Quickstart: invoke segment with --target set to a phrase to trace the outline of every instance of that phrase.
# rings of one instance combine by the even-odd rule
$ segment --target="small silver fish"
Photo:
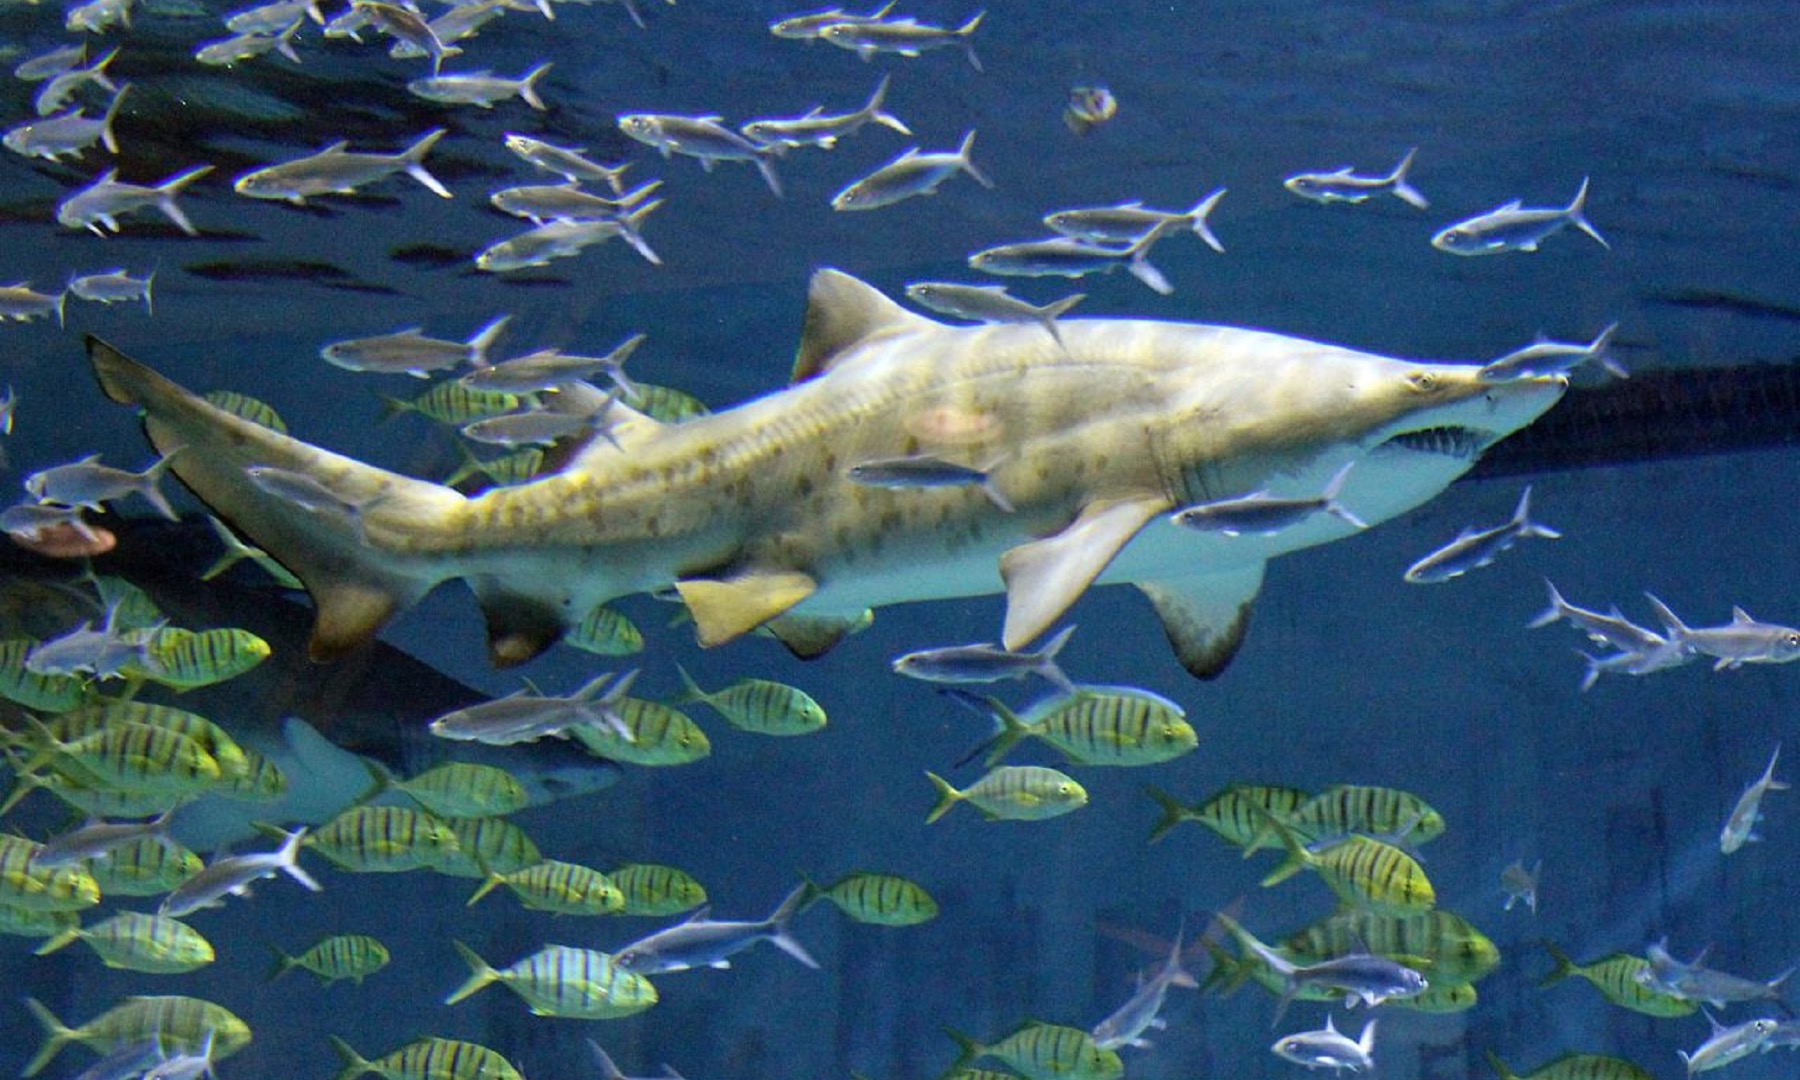
[[[1201,531],[1214,531],[1229,536],[1247,534],[1272,535],[1298,524],[1319,513],[1334,515],[1358,529],[1367,528],[1366,523],[1337,501],[1353,462],[1349,462],[1340,468],[1319,496],[1307,498],[1287,498],[1271,496],[1264,490],[1243,496],[1215,501],[1177,511],[1169,518],[1174,524]]]
[[[496,102],[517,96],[533,109],[543,112],[547,107],[538,94],[536,84],[554,65],[545,61],[516,79],[497,77],[486,71],[463,74],[440,75],[411,81],[407,85],[408,92],[423,99],[445,104],[470,104],[490,110]]]
[[[297,855],[309,828],[302,826],[284,835],[283,843],[274,851],[222,857],[206,865],[201,871],[166,894],[158,908],[158,915],[176,918],[201,909],[221,905],[226,895],[247,895],[250,884],[283,872],[310,891],[321,892],[322,886],[297,864]]]
[[[641,205],[626,217],[576,221],[555,220],[493,244],[477,254],[474,261],[479,270],[498,273],[545,265],[554,259],[579,255],[585,249],[622,236],[640,255],[653,264],[661,264],[661,259],[643,240],[639,230],[643,220],[662,205],[662,200],[652,200]]]
[[[155,185],[145,186],[117,181],[117,168],[109,169],[88,186],[61,201],[56,208],[56,220],[67,228],[85,228],[99,236],[120,232],[118,217],[143,208],[155,208],[190,237],[200,234],[174,200],[185,187],[214,170],[212,165],[200,165],[174,175]]]
[[[1483,530],[1465,529],[1451,542],[1421,558],[1404,572],[1404,580],[1417,584],[1444,582],[1477,568],[1489,565],[1503,552],[1514,546],[1519,540],[1529,538],[1559,539],[1562,535],[1557,530],[1533,521],[1529,518],[1531,489],[1529,485],[1524,489],[1512,518],[1501,525]]]
[[[490,202],[495,208],[512,215],[528,219],[538,226],[553,220],[580,221],[620,219],[661,186],[662,180],[652,180],[613,199],[584,191],[577,180],[560,184],[522,185],[498,190],[490,194]]]
[[[363,512],[385,496],[378,495],[359,501],[344,498],[308,474],[275,466],[253,465],[244,469],[245,476],[261,491],[286,501],[311,513],[341,518],[352,523],[360,539],[363,528]]]
[[[19,63],[14,69],[14,76],[23,81],[42,81],[79,66],[86,57],[86,41],[56,48],[44,53],[32,56]]]
[[[106,271],[72,277],[68,284],[68,290],[80,299],[103,304],[126,303],[142,300],[148,314],[153,314],[152,289],[154,271],[142,278],[134,278],[123,267]]]
[[[1387,191],[1415,208],[1429,209],[1429,201],[1406,181],[1417,152],[1416,147],[1407,152],[1389,175],[1381,177],[1358,176],[1349,165],[1331,172],[1302,172],[1286,178],[1283,183],[1287,190],[1307,199],[1323,203],[1340,202],[1359,203],[1382,191]]]
[[[1792,967],[1765,982],[1703,967],[1704,951],[1691,962],[1680,962],[1668,952],[1666,938],[1648,946],[1645,951],[1646,966],[1635,973],[1634,978],[1641,984],[1657,991],[1687,1000],[1705,1002],[1717,1008],[1729,1003],[1782,999],[1782,987],[1795,971]]]
[[[640,976],[688,970],[699,967],[729,968],[729,957],[767,940],[811,969],[820,966],[788,931],[788,924],[809,896],[809,887],[803,882],[763,921],[717,921],[709,918],[710,906],[701,909],[681,923],[649,935],[614,952],[613,963]]]
[[[1712,1027],[1710,1036],[1692,1052],[1677,1051],[1686,1068],[1689,1078],[1697,1073],[1721,1068],[1761,1049],[1777,1027],[1778,1021],[1772,1018],[1758,1018],[1728,1027],[1720,1023],[1708,1013],[1707,1018]]]
[[[1220,188],[1211,192],[1186,212],[1180,213],[1145,208],[1141,202],[1133,201],[1109,207],[1082,208],[1053,212],[1042,219],[1053,231],[1074,239],[1097,243],[1133,243],[1164,222],[1177,227],[1186,224],[1204,243],[1221,254],[1225,249],[1209,226],[1209,216],[1227,191]]]
[[[1001,245],[974,253],[967,258],[970,267],[986,273],[1005,276],[1057,276],[1076,278],[1092,273],[1109,273],[1122,267],[1147,286],[1162,295],[1171,295],[1175,288],[1158,269],[1148,261],[1149,251],[1174,225],[1167,223],[1158,226],[1127,247],[1113,247],[1061,236],[1045,240]]]
[[[487,353],[510,322],[511,315],[501,315],[490,321],[465,342],[424,337],[421,327],[412,327],[393,333],[332,343],[322,348],[320,355],[327,362],[350,371],[378,373],[404,373],[420,378],[430,378],[428,373],[465,364],[479,368],[487,364]]]
[[[272,35],[288,27],[298,18],[306,18],[321,26],[325,23],[318,0],[275,0],[226,14],[223,20],[226,29],[238,34],[253,34]]]
[[[882,51],[914,58],[925,50],[949,46],[962,47],[972,67],[979,73],[984,70],[973,46],[972,37],[985,16],[982,10],[955,29],[920,23],[914,18],[892,19],[877,18],[835,21],[820,27],[817,37],[834,45],[857,53],[866,62]]]
[[[751,121],[741,126],[740,130],[747,138],[764,145],[791,148],[815,146],[832,149],[838,140],[853,134],[872,120],[905,135],[913,134],[906,125],[882,109],[891,77],[884,75],[865,105],[855,112],[831,115],[824,114],[822,108],[815,108],[802,116],[785,119],[770,118]]]
[[[1777,744],[1767,766],[1759,778],[1753,782],[1742,792],[1720,833],[1720,849],[1723,854],[1734,853],[1747,843],[1763,839],[1755,830],[1761,816],[1760,805],[1764,795],[1771,791],[1789,790],[1790,785],[1773,779],[1773,771],[1779,756],[1781,745]]]
[[[26,322],[55,313],[61,326],[64,322],[64,307],[66,292],[53,295],[41,293],[33,289],[25,282],[20,282],[0,287],[0,321],[11,321]]]
[[[116,25],[131,29],[130,11],[133,0],[89,0],[68,10],[65,17],[65,29],[71,32],[87,32],[103,34]]]
[[[1584,345],[1552,341],[1541,337],[1532,344],[1509,353],[1485,364],[1478,372],[1478,377],[1484,382],[1497,382],[1564,374],[1591,360],[1600,364],[1606,371],[1621,379],[1630,377],[1628,371],[1606,352],[1619,324],[1615,322],[1606,327],[1594,340]]]
[[[972,468],[931,455],[919,455],[867,461],[847,467],[844,476],[859,485],[889,489],[919,489],[953,487],[977,487],[997,508],[1006,513],[1015,512],[1012,503],[994,486],[990,474],[991,468]]]
[[[253,33],[241,33],[231,37],[204,43],[195,50],[194,57],[198,62],[211,66],[230,66],[276,51],[293,63],[300,64],[301,60],[292,43],[292,39],[304,23],[304,17],[296,17],[286,28],[275,34]]]
[[[159,489],[159,482],[172,463],[175,453],[165,455],[140,474],[99,464],[100,454],[95,453],[73,462],[41,470],[26,477],[24,487],[31,495],[43,502],[99,511],[103,503],[135,494],[140,495],[168,520],[178,520],[178,516]]]
[[[548,408],[530,408],[474,421],[459,428],[465,438],[478,442],[509,447],[532,445],[548,445],[564,439],[591,431],[603,431],[607,423],[610,399],[607,406],[594,413],[586,413]]]
[[[942,282],[920,282],[906,285],[906,296],[930,310],[955,317],[993,323],[1036,323],[1043,326],[1060,347],[1062,340],[1056,319],[1085,299],[1086,294],[1078,293],[1047,305],[1035,306],[1010,295],[1005,286],[981,286]]]
[[[104,146],[109,153],[117,154],[119,149],[113,129],[121,104],[131,84],[123,84],[100,119],[87,118],[83,107],[76,107],[68,111],[33,121],[28,120],[9,129],[0,140],[7,148],[27,157],[39,157],[54,161],[66,156],[77,156],[98,143]]]
[[[655,148],[666,158],[676,153],[697,158],[708,173],[717,161],[749,161],[755,164],[772,192],[779,197],[783,191],[772,160],[780,148],[760,145],[724,126],[720,115],[688,116],[643,113],[618,116],[618,127],[628,137]]]
[[[1500,886],[1505,895],[1503,911],[1511,911],[1518,901],[1523,901],[1534,917],[1538,911],[1538,884],[1543,860],[1538,860],[1530,870],[1525,869],[1522,859],[1516,859],[1500,873]]]
[[[34,109],[38,116],[47,116],[61,111],[81,88],[90,84],[99,86],[110,93],[116,93],[118,88],[106,75],[106,69],[120,50],[116,47],[85,67],[73,67],[47,77],[34,99]]]
[[[1323,1029],[1282,1036],[1271,1047],[1271,1051],[1279,1057],[1309,1068],[1329,1067],[1336,1071],[1347,1069],[1353,1072],[1371,1071],[1373,1067],[1372,1055],[1377,1024],[1374,1018],[1366,1022],[1358,1039],[1354,1040],[1338,1032],[1329,1013]]]
[[[638,676],[635,668],[615,681],[612,672],[600,675],[570,695],[557,697],[519,691],[505,697],[462,708],[435,718],[427,726],[432,735],[448,740],[508,746],[549,737],[563,738],[571,727],[584,724],[606,723],[628,742],[635,740],[616,710]]]
[[[440,75],[443,59],[463,53],[460,47],[446,44],[438,38],[434,30],[418,13],[401,6],[376,0],[352,0],[352,8],[365,14],[373,25],[396,39],[410,43],[432,59],[432,75]]]
[[[647,337],[640,333],[630,337],[606,355],[598,357],[566,354],[556,349],[544,349],[477,369],[462,376],[458,381],[471,390],[508,392],[518,394],[550,389],[562,384],[604,373],[627,399],[635,397],[637,391],[623,372],[623,365]]]
[[[1658,598],[1646,592],[1646,597],[1663,625],[1665,635],[1673,647],[1691,654],[1705,655],[1715,659],[1714,670],[1735,669],[1746,663],[1788,663],[1800,658],[1800,629],[1758,621],[1740,606],[1733,606],[1733,620],[1724,626],[1696,628],[1688,627]]]
[[[239,194],[255,198],[285,200],[303,206],[309,197],[326,194],[347,194],[362,186],[403,171],[429,190],[443,198],[452,198],[451,193],[423,165],[424,157],[446,132],[442,127],[427,133],[404,151],[394,154],[355,153],[347,151],[348,141],[339,141],[312,155],[251,171],[235,179],[234,190]]]
[[[630,166],[630,162],[614,167],[603,166],[584,158],[585,148],[557,146],[532,137],[509,132],[504,135],[504,147],[542,171],[561,176],[570,181],[598,180],[604,183],[617,195],[622,193],[622,176]]]
[[[1168,989],[1173,986],[1196,988],[1199,984],[1181,965],[1182,935],[1179,929],[1169,954],[1147,980],[1140,975],[1138,988],[1124,1004],[1094,1026],[1089,1035],[1101,1050],[1115,1050],[1127,1046],[1143,1049],[1152,1045],[1141,1036],[1146,1030],[1167,1026],[1157,1015],[1165,1001]]]
[[[965,173],[986,188],[994,189],[995,183],[975,166],[970,156],[976,132],[970,129],[955,152],[920,153],[918,147],[911,147],[898,157],[847,186],[831,199],[833,210],[844,211],[869,210],[887,206],[914,196],[935,194],[937,187],[958,172]]]
[[[1585,633],[1592,640],[1624,652],[1645,652],[1668,644],[1663,636],[1631,622],[1615,609],[1609,615],[1583,608],[1567,601],[1552,582],[1546,581],[1550,604],[1528,624],[1528,628],[1537,628],[1565,619]]]
[[[147,649],[153,634],[122,631],[116,624],[120,604],[116,602],[107,608],[105,624],[97,631],[88,620],[61,636],[39,643],[28,650],[23,660],[25,671],[42,676],[87,676],[97,681],[123,677],[129,669],[156,671],[160,666]]]
[[[894,659],[890,665],[897,674],[934,683],[958,685],[995,682],[1005,679],[1018,679],[1034,674],[1046,679],[1068,694],[1076,694],[1076,687],[1056,662],[1056,658],[1073,634],[1075,627],[1070,626],[1058,633],[1037,652],[1012,652],[996,645],[978,644],[935,648],[908,653]]]
[[[838,7],[805,14],[785,17],[771,23],[768,27],[774,36],[785,39],[810,41],[817,40],[825,27],[839,23],[880,21],[896,6],[897,0],[890,0],[877,10],[867,15],[852,15]]]
[[[1464,256],[1490,255],[1510,251],[1536,252],[1542,241],[1571,224],[1590,236],[1604,248],[1610,249],[1610,245],[1583,215],[1589,184],[1585,176],[1576,195],[1568,206],[1563,208],[1523,208],[1521,200],[1514,200],[1493,210],[1454,224],[1442,230],[1431,239],[1432,246],[1448,253]]]
[[[80,508],[47,505],[26,501],[0,511],[0,530],[11,536],[30,541],[42,537],[47,531],[66,528],[74,530],[84,541],[95,544],[100,538],[82,518]]]
[[[429,21],[428,25],[440,42],[447,45],[476,36],[486,23],[502,16],[506,11],[518,7],[507,0],[479,0],[475,3],[460,4]],[[389,50],[390,57],[397,59],[413,59],[427,55],[426,51],[408,40],[396,40]],[[548,0],[543,0],[542,10],[548,11]]]
[[[589,1037],[587,1043],[601,1074],[601,1080],[635,1080],[626,1076],[598,1043]],[[684,1080],[679,1073],[665,1064],[661,1080]]]
[[[78,865],[87,859],[100,857],[117,848],[148,839],[167,845],[172,843],[168,829],[176,808],[171,807],[153,820],[138,822],[118,822],[92,821],[53,836],[31,854],[31,862],[35,867],[56,868]]]

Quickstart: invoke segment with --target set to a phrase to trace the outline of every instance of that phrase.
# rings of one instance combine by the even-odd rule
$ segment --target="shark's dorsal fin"
[[[844,638],[867,627],[872,622],[873,612],[865,610],[861,615],[853,618],[784,614],[768,621],[765,628],[800,659],[816,659],[832,649]]]
[[[676,582],[676,588],[694,619],[700,646],[710,647],[730,641],[781,615],[815,591],[816,583],[809,575],[795,571],[749,571],[724,579],[693,579]]]
[[[1159,496],[1104,500],[1089,504],[1071,524],[1053,536],[1019,545],[1002,554],[999,570],[1006,585],[1007,607],[1002,636],[1003,647],[1014,652],[1023,648],[1050,627],[1151,518],[1170,509],[1169,499]]]
[[[1219,675],[1234,657],[1245,635],[1253,602],[1260,588],[1266,563],[1258,562],[1226,572],[1191,576],[1174,580],[1136,582],[1138,588],[1152,601],[1170,643],[1183,667],[1197,678],[1210,679]]]
[[[931,320],[907,311],[870,285],[848,274],[832,269],[823,269],[815,272],[809,287],[809,300],[791,381],[798,384],[831,369],[839,357],[852,346],[876,334],[936,324]]]

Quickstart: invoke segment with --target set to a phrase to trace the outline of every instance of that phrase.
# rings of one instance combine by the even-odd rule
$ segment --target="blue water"
[[[1396,356],[1486,360],[1545,333],[1574,341],[1617,319],[1621,360],[1634,370],[1790,362],[1796,350],[1796,33],[1792,5],[1762,3],[994,4],[975,41],[985,74],[954,49],[876,61],[767,34],[782,5],[642,0],[645,30],[613,4],[510,14],[467,45],[469,64],[512,76],[550,58],[549,111],[438,109],[403,94],[423,65],[301,30],[302,67],[274,57],[215,72],[186,57],[218,23],[154,5],[105,39],[139,98],[119,120],[123,177],[149,182],[201,161],[230,162],[182,198],[203,236],[186,239],[145,213],[108,239],[58,228],[49,207],[104,166],[0,160],[1,277],[54,289],[74,271],[156,269],[155,312],[69,301],[68,322],[4,326],[0,375],[21,398],[8,452],[15,475],[93,452],[132,467],[150,460],[129,413],[106,402],[87,375],[80,335],[93,332],[193,388],[235,388],[273,403],[300,437],[416,476],[441,477],[458,462],[451,438],[415,416],[381,424],[379,394],[411,395],[425,384],[326,367],[322,344],[412,326],[459,339],[501,311],[514,315],[504,353],[553,344],[595,353],[644,331],[631,373],[725,407],[785,382],[812,269],[836,265],[896,294],[907,281],[960,276],[969,251],[1038,235],[1044,212],[1129,199],[1180,209],[1218,185],[1231,189],[1213,218],[1225,255],[1176,236],[1154,254],[1177,292],[1160,298],[1124,274],[1083,280],[1080,312],[1261,327]],[[826,881],[858,868],[906,875],[932,891],[944,914],[907,930],[854,925],[821,906],[794,926],[822,971],[760,946],[724,970],[666,976],[657,1008],[619,1022],[534,1018],[502,988],[443,1007],[465,975],[451,938],[503,963],[549,942],[614,949],[655,924],[547,917],[498,895],[465,910],[470,882],[425,874],[352,876],[317,865],[327,890],[315,897],[280,879],[193,921],[221,950],[218,964],[181,977],[105,971],[81,945],[38,959],[25,938],[0,943],[0,1070],[22,1066],[40,1038],[20,999],[29,992],[73,1024],[134,993],[193,993],[245,1017],[256,1041],[219,1068],[224,1078],[332,1076],[331,1033],[372,1057],[423,1033],[478,1040],[502,1051],[530,1077],[595,1075],[581,1040],[597,1038],[632,1076],[670,1064],[692,1080],[937,1076],[956,1054],[945,1025],[991,1040],[1030,1017],[1088,1028],[1118,1004],[1184,918],[1191,937],[1222,907],[1271,940],[1329,911],[1332,897],[1310,877],[1261,890],[1271,854],[1252,861],[1196,825],[1149,846],[1152,783],[1195,803],[1229,783],[1397,785],[1428,798],[1449,827],[1423,854],[1441,903],[1492,936],[1505,957],[1470,1012],[1432,1017],[1382,1008],[1376,1067],[1383,1080],[1486,1075],[1489,1048],[1522,1074],[1566,1050],[1619,1054],[1666,1078],[1707,1034],[1705,1019],[1653,1020],[1609,1006],[1582,982],[1541,990],[1548,938],[1582,961],[1668,937],[1675,954],[1764,979],[1800,958],[1787,900],[1800,887],[1795,796],[1770,795],[1764,843],[1721,857],[1718,827],[1778,741],[1795,739],[1795,670],[1767,666],[1605,679],[1584,695],[1568,629],[1525,630],[1550,578],[1575,602],[1649,619],[1639,594],[1651,589],[1697,626],[1725,622],[1734,603],[1778,623],[1800,619],[1791,560],[1800,496],[1791,452],[1766,450],[1534,476],[1537,514],[1564,533],[1442,587],[1404,585],[1400,572],[1465,526],[1503,521],[1521,482],[1460,483],[1413,515],[1273,563],[1243,652],[1219,681],[1196,683],[1174,663],[1148,606],[1131,590],[1098,588],[1080,601],[1066,667],[1079,681],[1138,684],[1181,702],[1201,736],[1197,754],[1145,770],[1077,770],[1092,805],[1051,823],[987,824],[963,807],[929,828],[927,769],[942,771],[984,734],[984,722],[885,667],[906,649],[992,636],[1000,597],[896,607],[826,658],[807,665],[762,638],[703,653],[653,599],[620,604],[649,634],[644,690],[673,694],[678,662],[710,688],[750,675],[802,685],[829,710],[830,727],[803,740],[757,739],[693,710],[714,738],[711,758],[677,770],[629,770],[614,788],[518,816],[547,855],[602,867],[630,860],[674,863],[705,882],[720,918],[760,918],[804,872]],[[616,134],[618,112],[722,113],[732,120],[858,106],[882,72],[895,76],[889,103],[927,149],[950,149],[970,127],[993,192],[956,177],[937,195],[866,214],[833,214],[831,193],[911,144],[882,127],[779,162],[788,196],[777,201],[749,166],[662,159]],[[499,143],[502,131],[534,132],[664,180],[667,204],[644,229],[660,268],[614,243],[512,280],[389,256],[421,243],[466,256],[518,228],[485,206],[492,187],[533,181]],[[1228,998],[1174,991],[1153,1050],[1125,1052],[1128,1077],[1296,1076],[1269,1052],[1274,999],[1250,988]],[[403,176],[306,210],[234,196],[228,177],[350,137],[356,150],[394,151],[436,125],[451,131],[428,163],[456,195],[443,201]],[[1532,254],[1458,260],[1427,245],[1437,228],[1512,199],[1560,206],[1591,176],[1590,216],[1613,250],[1569,230]],[[478,611],[447,589],[393,623],[384,639],[485,694],[518,687],[484,661]],[[293,951],[332,931],[376,934],[396,961],[361,987],[264,980],[270,943]],[[1347,165],[1382,173],[1411,145],[1428,213],[1383,196],[1356,207],[1310,205],[1281,190],[1283,175]],[[1118,119],[1078,139],[1058,116],[1071,85],[1105,83],[1121,102]],[[67,38],[51,6],[0,9],[0,41],[36,53]],[[327,264],[374,291],[194,270],[284,260]],[[1501,912],[1500,870],[1543,859],[1541,913]],[[572,688],[599,670],[595,658],[557,648],[521,670],[545,687]],[[1730,1066],[1746,1080],[1792,1073],[1784,1051]],[[973,10],[924,0],[903,12],[955,25]],[[6,81],[7,123],[30,112],[30,87]],[[1323,1006],[1297,1004],[1282,1030],[1322,1025]],[[1040,303],[1068,292],[1054,278],[1014,288]],[[45,1075],[75,1075],[90,1055],[71,1048]]]

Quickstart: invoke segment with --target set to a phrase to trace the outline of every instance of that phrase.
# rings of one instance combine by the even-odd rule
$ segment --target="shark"
[[[1268,535],[1201,535],[1170,520],[1180,509],[1255,492],[1312,497],[1350,464],[1340,499],[1370,526],[1422,505],[1471,468],[1485,450],[1548,411],[1569,385],[1559,374],[1486,384],[1477,365],[1402,360],[1253,329],[1145,319],[1062,320],[1060,343],[1031,325],[950,326],[904,309],[876,288],[844,272],[824,268],[813,275],[791,385],[726,410],[668,426],[614,401],[603,438],[591,438],[549,476],[472,495],[373,466],[233,416],[92,336],[88,356],[105,395],[141,411],[149,440],[198,498],[299,577],[316,607],[308,651],[318,661],[345,656],[371,640],[398,613],[444,582],[464,581],[483,609],[490,660],[503,667],[533,658],[598,603],[634,593],[673,594],[686,604],[703,647],[766,629],[802,657],[822,655],[884,605],[1004,592],[1003,648],[1021,650],[1057,623],[1090,586],[1129,583],[1148,597],[1182,666],[1198,678],[1218,677],[1240,647],[1269,559],[1356,533],[1351,523],[1323,514]],[[981,469],[983,485],[875,486],[854,482],[850,471],[866,462],[927,457]],[[302,474],[351,512],[325,513],[251,482],[256,466]]]

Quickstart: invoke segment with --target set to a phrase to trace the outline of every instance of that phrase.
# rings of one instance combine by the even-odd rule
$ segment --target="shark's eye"
[[[1788,633],[1785,638],[1787,645],[1791,648],[1800,648],[1800,633]]]
[[[1415,389],[1422,392],[1431,392],[1437,388],[1437,378],[1431,372],[1416,372],[1409,375],[1408,379]]]

